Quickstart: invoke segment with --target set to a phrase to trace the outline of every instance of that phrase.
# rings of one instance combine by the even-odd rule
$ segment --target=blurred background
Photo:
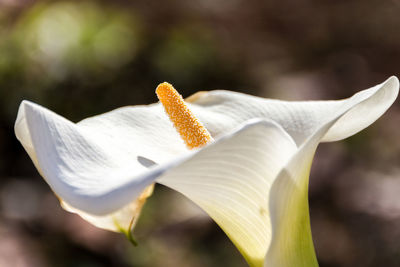
[[[34,101],[76,122],[84,118],[126,105],[148,104],[156,101],[154,90],[158,83],[169,80],[185,97],[199,90],[228,89],[265,97],[293,100],[345,98],[360,90],[384,81],[388,76],[400,74],[400,0],[330,0],[246,1],[242,0],[158,1],[154,0],[78,1],[0,0],[0,266],[37,267],[156,266],[246,266],[245,262],[226,236],[210,219],[184,198],[160,185],[145,207],[135,233],[140,246],[134,247],[122,235],[108,232],[93,227],[75,215],[62,210],[56,198],[38,174],[23,148],[14,137],[13,126],[19,104],[24,98]],[[400,266],[400,105],[398,101],[387,113],[368,129],[344,141],[320,145],[311,174],[310,199],[312,231],[320,266]]]

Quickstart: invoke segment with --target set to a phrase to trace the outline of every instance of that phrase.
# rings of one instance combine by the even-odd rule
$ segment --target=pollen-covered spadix
[[[208,143],[214,141],[210,134],[207,130],[197,118],[193,115],[192,111],[188,108],[181,95],[175,90],[171,84],[165,82],[157,86],[156,93],[160,101],[164,107],[166,113],[184,142],[185,142],[188,148],[190,149],[202,147]]]

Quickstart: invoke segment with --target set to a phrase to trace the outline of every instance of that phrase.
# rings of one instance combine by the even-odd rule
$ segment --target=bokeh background
[[[195,1],[157,0],[68,1],[0,0],[0,266],[36,267],[155,266],[246,266],[245,262],[224,234],[211,220],[188,201],[165,187],[159,186],[146,205],[135,233],[140,246],[134,247],[121,235],[96,229],[75,215],[63,211],[56,198],[34,168],[23,148],[14,137],[13,126],[19,104],[24,98],[34,101],[74,121],[122,106],[156,102],[154,91],[159,82],[170,81],[185,97],[199,90],[228,89],[266,97],[292,100],[345,98],[360,90],[381,82],[391,75],[400,75],[400,0],[289,0],[285,1],[203,0]],[[312,168],[310,192],[311,224],[318,258],[321,266],[400,266],[400,104],[398,100],[387,113],[368,129],[344,141],[321,145]]]

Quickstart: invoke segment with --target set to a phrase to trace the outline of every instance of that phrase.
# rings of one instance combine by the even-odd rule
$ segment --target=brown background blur
[[[56,198],[34,168],[27,155],[14,136],[13,125],[20,100],[28,99],[47,107],[71,120],[75,121],[125,105],[146,104],[157,101],[153,91],[159,82],[170,81],[185,97],[199,90],[228,89],[266,97],[296,100],[311,99],[340,99],[381,82],[391,75],[400,75],[400,0],[328,0],[246,1],[242,0],[158,1],[68,1],[0,0],[0,266],[36,267],[149,266],[246,266],[243,259],[220,229],[208,218],[182,197],[160,185],[146,206],[135,233],[140,245],[134,248],[122,235],[96,229],[75,215],[62,210]],[[400,266],[400,127],[400,105],[398,101],[387,113],[368,129],[344,141],[320,145],[311,174],[310,197],[312,231],[320,266]]]

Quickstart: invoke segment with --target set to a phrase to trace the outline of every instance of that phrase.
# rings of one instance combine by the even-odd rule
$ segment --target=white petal
[[[360,92],[348,99],[335,101],[284,101],[261,98],[228,91],[217,91],[205,92],[201,95],[195,98],[194,104],[191,107],[195,114],[203,123],[213,136],[219,135],[252,118],[261,118],[273,120],[277,122],[289,133],[298,145],[302,143],[322,125],[330,120],[349,106],[354,105],[355,102],[360,102],[369,97],[377,91],[382,90],[389,94],[383,97],[394,100],[398,93],[399,82],[397,78],[393,76],[383,83],[369,89]],[[360,131],[375,121],[393,103],[388,101],[383,105],[375,106],[370,104],[367,111],[362,105],[340,121],[330,131],[322,141],[333,141],[343,139]]]
[[[320,141],[335,121],[324,127],[304,143],[304,144],[294,155],[289,162],[281,171],[276,179],[270,189],[270,214],[272,229],[272,236],[270,245],[265,258],[265,266],[295,267],[317,267],[318,263],[316,257],[312,239],[309,215],[308,196],[308,189],[310,169],[315,151]]]
[[[374,122],[391,106],[398,96],[399,90],[399,81],[397,77],[392,76],[383,83],[368,90],[361,91],[345,101],[342,107],[334,114],[332,119],[337,116],[341,116],[337,122],[329,130],[322,140],[323,142],[340,140],[348,137],[358,132],[367,127]],[[349,109],[351,109],[342,116],[340,115]]]
[[[342,108],[337,110],[335,116],[323,125],[311,136],[303,144],[279,174],[271,188],[270,203],[272,230],[272,237],[271,244],[266,257],[265,266],[293,267],[291,266],[306,267],[318,266],[312,240],[309,216],[308,199],[308,189],[310,169],[315,151],[319,143],[323,140],[335,140],[352,134],[378,118],[394,101],[398,92],[398,79],[390,79],[381,86],[360,93],[346,101]]]
[[[268,266],[288,267],[293,266],[317,266],[310,229],[307,196],[309,171],[315,150],[319,142],[333,133],[344,137],[361,129],[378,118],[393,102],[397,96],[398,86],[396,79],[390,79],[385,83],[341,102],[324,121],[309,137],[298,151],[286,132],[276,124],[269,122],[267,127],[256,124],[247,127],[243,130],[203,149],[191,158],[165,174],[159,181],[182,193],[199,205],[218,223],[239,249],[251,266],[263,266],[266,253],[272,243],[267,258]],[[280,180],[270,189],[277,176]],[[274,228],[270,228],[270,213]],[[278,177],[277,171],[284,167]],[[365,109],[370,112],[361,114]],[[270,231],[273,231],[272,242]],[[352,128],[353,123],[358,127]]]
[[[192,157],[162,176],[159,182],[180,192],[192,200],[207,212],[222,228],[252,266],[262,266],[265,254],[270,241],[270,224],[268,203],[269,199],[269,189],[275,177],[297,148],[290,136],[277,124],[271,121],[257,121],[248,124],[238,131],[218,140],[201,150]]]
[[[85,219],[102,228],[114,230],[113,218],[124,216],[119,221],[128,222],[129,216],[126,212],[129,203],[137,197],[139,193],[169,166],[161,166],[148,171],[144,166],[137,166],[136,154],[130,158],[111,149],[107,143],[107,138],[101,138],[87,128],[81,128],[48,110],[25,101],[21,106],[16,127],[16,133],[26,148],[31,145],[35,154],[34,158],[47,181],[57,195],[65,202],[68,209],[78,213]],[[181,185],[185,188],[185,182],[197,182],[196,187],[189,187],[188,196],[196,202],[196,197],[190,194],[195,193],[200,196],[198,204],[208,211],[239,246],[243,246],[242,250],[249,260],[262,260],[270,234],[269,227],[260,227],[260,225],[269,224],[268,215],[268,198],[266,193],[274,177],[296,147],[290,136],[276,124],[271,122],[244,128],[237,135],[231,135],[196,153],[192,153],[188,160],[167,174],[163,180],[168,185],[177,189]],[[251,183],[256,190],[250,192],[252,197],[255,191],[259,199],[255,200],[248,198],[246,191],[236,197],[237,192],[247,187],[246,175],[256,176]],[[227,210],[220,210],[217,204],[213,210],[212,202],[218,203],[218,199],[214,199],[212,195],[227,198],[232,197],[232,203]],[[237,168],[237,174],[224,179],[227,163],[232,170]],[[212,174],[217,174],[220,179],[210,183],[201,190],[201,184],[213,178]],[[269,161],[267,165],[259,165],[258,161],[252,159],[255,155]],[[219,191],[228,183],[233,186],[233,190],[220,194]],[[203,159],[214,159],[208,168],[203,167]],[[249,218],[237,216],[242,211],[249,211]],[[271,147],[280,146],[276,153],[268,153]],[[243,230],[251,226],[255,231],[248,234]],[[187,175],[191,178],[182,177],[188,170],[195,175]],[[201,199],[202,193],[207,193],[207,199]],[[236,218],[230,225],[226,225],[232,218]],[[226,161],[225,156],[231,156],[232,160]],[[174,161],[171,166],[179,164],[179,161]],[[235,203],[240,206],[233,209]],[[197,173],[198,168],[204,173]],[[241,163],[235,167],[236,161]],[[131,209],[132,215],[137,213]],[[143,170],[142,175],[137,170]],[[128,160],[132,160],[131,167]],[[229,203],[228,199],[223,203]],[[211,189],[211,193],[206,190]]]
[[[104,117],[104,127],[101,129],[101,116],[93,117],[94,126],[91,130],[86,120],[77,125],[72,125],[72,123],[37,105],[24,100],[20,106],[15,126],[15,133],[40,173],[47,181],[59,197],[63,207],[67,210],[78,214],[86,220],[98,227],[108,230],[130,232],[139,216],[146,197],[151,194],[135,199],[134,194],[128,204],[111,209],[111,213],[103,212],[99,215],[82,211],[79,204],[73,207],[68,203],[69,197],[80,190],[79,183],[86,183],[85,178],[80,175],[92,167],[100,166],[98,171],[107,173],[106,166],[96,161],[96,155],[89,155],[82,161],[78,158],[85,155],[85,151],[81,152],[93,140],[98,140],[98,143],[107,147],[113,147],[121,152],[121,157],[118,158],[118,165],[126,158],[127,166],[134,165],[131,176],[141,172],[148,167],[139,159],[147,159],[143,156],[154,153],[154,160],[164,161],[169,159],[170,155],[186,150],[172,127],[164,121],[160,123],[155,120],[151,120],[151,116],[158,116],[157,107],[149,107],[143,114],[143,107],[138,107],[131,118],[118,110],[108,113]],[[35,150],[42,150],[42,163],[47,161],[46,155],[51,157],[50,151],[43,151],[44,147],[53,145],[61,151],[59,157],[78,157],[74,160],[79,164],[68,161],[65,165],[71,164],[71,168],[63,168],[63,172],[68,169],[71,177],[75,175],[78,183],[74,186],[76,190],[71,190],[68,184],[61,185],[61,191],[54,184],[59,179],[63,180],[66,175],[62,172],[49,174],[49,170],[44,167],[47,175],[44,175]],[[151,127],[162,129],[166,134],[166,140],[174,145],[172,149],[164,149],[163,144],[159,146],[163,149],[155,153],[153,144],[157,142],[160,138],[156,131],[151,132]],[[53,136],[55,140],[49,139],[46,145],[32,141],[32,132],[39,136],[59,132],[59,137]],[[35,121],[41,116],[53,123],[54,130],[47,127],[40,128],[40,122]],[[136,124],[142,124],[147,119],[155,123],[148,123],[142,138],[137,138],[140,133]],[[107,177],[93,173],[92,178],[102,177],[109,180],[113,179],[114,173]],[[119,132],[128,136],[129,142],[114,135]],[[68,136],[69,132],[63,132],[64,128],[70,129],[74,134]],[[74,147],[78,155],[68,155]],[[83,132],[86,138],[78,138]],[[99,207],[103,203],[94,203]],[[113,116],[112,125],[109,118]],[[141,163],[140,166],[134,164],[136,162]],[[129,138],[130,134],[137,137]],[[117,185],[119,180],[113,180]],[[147,110],[154,110],[154,112],[147,112]],[[105,154],[103,156],[110,156]]]
[[[48,110],[29,102],[22,102],[15,127],[16,134],[38,169],[56,193],[71,206],[92,215],[106,215],[117,211],[135,200],[144,188],[150,184],[170,167],[182,165],[170,172],[179,172],[180,168],[186,169],[186,165],[181,163],[189,158],[185,157],[169,162],[178,155],[184,154],[187,150],[159,105],[123,108],[74,124]],[[330,121],[335,114],[340,114],[355,105],[361,103],[340,119],[330,130],[324,140],[336,140],[355,133],[370,124],[386,110],[394,100],[398,90],[398,82],[396,78],[391,78],[383,84],[359,94],[348,100],[325,102],[288,102],[262,99],[224,91],[210,92],[199,98],[193,108],[213,135],[222,135],[248,119],[255,117],[270,118],[280,123],[291,135],[299,145],[325,122]],[[225,203],[214,202],[209,197],[210,192],[216,194],[226,188],[216,187],[215,189],[195,194],[193,189],[186,195],[210,210],[213,217],[222,217],[217,220],[223,229],[243,229],[243,226],[229,226],[228,217],[224,217]],[[260,230],[256,227],[257,234],[242,232],[230,236],[244,236],[232,238],[249,260],[255,259],[259,260],[263,247],[253,252],[246,248],[247,243],[252,244],[259,231],[270,231],[264,229]],[[281,155],[276,157],[278,163],[289,154],[289,150],[269,153]],[[147,162],[166,163],[147,171]],[[247,184],[249,179],[261,180],[250,174],[240,182],[252,186],[252,182]],[[207,155],[201,153],[191,155],[189,162],[195,162],[199,155]],[[254,154],[249,161],[258,161],[259,153]],[[221,176],[224,185],[233,178]],[[286,132],[270,122],[271,129],[278,128],[280,133]],[[269,170],[277,171],[279,164],[274,163],[275,168],[268,165]],[[236,214],[231,204],[227,209]],[[166,177],[163,181],[174,187]],[[374,103],[375,99],[381,99],[383,103]],[[219,146],[219,141],[210,147]],[[270,182],[274,178],[265,178]],[[366,110],[371,112],[361,114]],[[237,144],[239,151],[241,147]]]
[[[242,129],[219,140],[201,150],[192,152],[188,156],[175,161],[168,166],[161,166],[144,171],[142,175],[138,174],[136,169],[145,167],[124,168],[125,160],[120,154],[107,150],[107,145],[100,146],[100,141],[107,142],[107,139],[97,139],[87,128],[83,129],[53,113],[32,103],[24,102],[19,112],[24,112],[24,121],[19,120],[16,125],[17,136],[22,126],[29,129],[29,137],[42,173],[52,188],[67,204],[72,206],[74,210],[78,209],[81,216],[101,227],[108,228],[112,212],[119,211],[134,199],[142,189],[171,166],[177,165],[164,175],[161,182],[181,192],[197,203],[213,217],[229,235],[248,260],[262,262],[270,237],[268,202],[268,190],[274,178],[290,156],[296,150],[296,146],[290,136],[279,126],[273,122],[252,123]],[[98,215],[106,215],[104,220],[98,220]],[[130,175],[136,171],[136,176]]]
[[[114,212],[135,200],[146,187],[150,185],[162,170],[155,168],[151,171],[141,164],[137,157],[150,152],[156,153],[155,158],[166,157],[167,152],[159,152],[151,146],[141,154],[137,154],[133,148],[129,151],[121,149],[122,143],[127,142],[127,138],[119,140],[114,136],[109,136],[104,133],[79,126],[44,108],[24,100],[20,107],[15,128],[16,135],[49,185],[60,198],[76,209],[95,215],[105,215]],[[151,133],[145,132],[142,140],[148,140]],[[140,140],[136,137],[132,142],[139,147]]]

